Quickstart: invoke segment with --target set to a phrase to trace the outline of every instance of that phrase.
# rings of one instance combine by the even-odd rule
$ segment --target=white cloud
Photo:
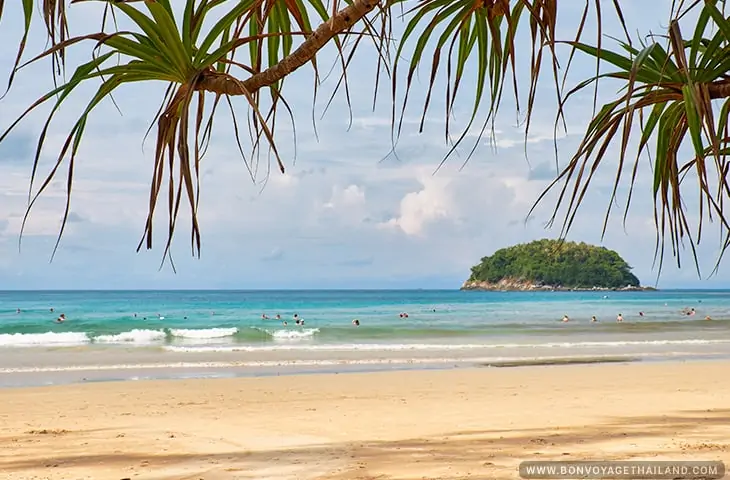
[[[357,185],[352,184],[343,189],[338,186],[333,186],[332,190],[332,194],[329,200],[323,206],[324,208],[331,209],[347,209],[364,205],[366,201],[365,197],[365,193],[363,189]]]
[[[371,112],[371,95],[353,96],[353,128],[347,132],[348,115],[342,98],[335,101],[324,119],[318,122],[318,139],[311,126],[311,73],[306,71],[288,78],[285,90],[296,116],[297,136],[296,160],[286,127],[278,143],[287,173],[272,169],[267,186],[252,182],[232,138],[230,117],[222,115],[204,163],[199,218],[203,232],[203,252],[200,260],[189,259],[189,222],[183,207],[173,248],[179,274],[156,270],[166,235],[167,191],[161,193],[154,252],[135,254],[147,210],[155,130],[142,152],[141,140],[159,102],[162,85],[139,85],[120,91],[117,99],[125,115],[120,117],[111,104],[103,104],[92,118],[78,160],[72,210],[83,221],[70,223],[55,263],[47,265],[63,209],[64,180],[61,176],[32,213],[22,256],[17,253],[18,220],[25,208],[30,160],[43,116],[35,115],[24,123],[15,142],[0,150],[0,287],[46,288],[58,268],[70,273],[66,287],[149,288],[302,287],[380,285],[456,287],[477,259],[505,246],[559,233],[542,229],[551,212],[551,196],[526,225],[523,220],[536,198],[554,175],[552,96],[538,94],[529,145],[530,166],[523,155],[523,136],[507,99],[497,120],[496,150],[486,138],[464,169],[458,172],[470,145],[459,151],[435,177],[432,173],[448,149],[444,141],[442,96],[435,93],[423,133],[417,134],[420,121],[419,88],[415,82],[396,155],[385,158],[391,148],[390,98],[382,94],[376,113]],[[612,221],[604,243],[626,257],[642,280],[650,283],[654,236],[650,186],[639,182],[625,235],[618,216]],[[615,164],[611,150],[569,238],[598,243]],[[3,101],[0,130],[51,84],[45,64],[20,72],[15,87]],[[50,141],[41,158],[44,174],[75,113],[84,106],[83,99],[71,98],[48,134]],[[569,136],[560,139],[561,163],[573,152],[587,108],[579,103],[567,115],[574,123]],[[351,91],[372,91],[371,64],[359,56],[354,59],[350,70]],[[664,278],[692,282],[692,271],[667,268]],[[467,119],[471,106],[465,103],[453,113],[456,119]],[[7,21],[0,30],[0,40],[16,39]],[[9,70],[13,58],[5,55],[0,66],[0,79]],[[7,4],[7,16],[19,18],[19,7]],[[330,92],[320,95],[317,118]],[[34,53],[43,47],[36,41],[27,51]],[[257,180],[262,181],[265,168],[262,162]],[[85,3],[70,9],[85,13]],[[85,59],[71,55],[69,64]],[[713,244],[703,250],[714,254]],[[21,286],[16,273],[23,272]]]
[[[299,178],[289,173],[280,174],[279,172],[274,172],[269,178],[270,183],[275,187],[280,187],[286,189],[294,187],[298,184]]]
[[[422,169],[418,174],[417,178],[421,186],[420,190],[407,193],[401,200],[397,216],[392,218],[381,224],[385,227],[396,227],[407,235],[420,235],[429,224],[440,219],[446,218],[455,213],[452,196],[449,187],[451,179],[444,176],[429,176]]]

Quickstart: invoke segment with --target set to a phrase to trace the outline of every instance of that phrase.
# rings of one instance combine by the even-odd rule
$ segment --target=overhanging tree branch
[[[243,81],[239,80],[228,74],[217,72],[211,69],[201,75],[196,85],[196,90],[228,95],[241,95],[253,93],[260,89],[274,84],[313,59],[317,53],[337,35],[347,30],[360,20],[384,0],[355,0],[352,4],[341,10],[329,20],[323,23],[293,52],[274,65],[261,72],[255,74]]]

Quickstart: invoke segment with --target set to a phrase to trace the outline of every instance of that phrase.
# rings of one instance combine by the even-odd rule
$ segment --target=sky
[[[532,129],[525,148],[523,128],[507,93],[492,137],[481,138],[471,129],[464,148],[435,173],[448,148],[444,135],[443,77],[439,83],[421,134],[418,130],[431,60],[415,80],[395,156],[391,152],[390,83],[381,83],[375,112],[372,108],[376,55],[363,47],[348,69],[352,116],[350,127],[347,99],[341,92],[323,115],[335,76],[325,81],[312,114],[312,71],[307,66],[287,79],[284,92],[294,112],[296,143],[283,114],[276,134],[287,173],[272,170],[267,179],[264,159],[253,182],[236,148],[230,116],[221,109],[211,147],[202,164],[200,220],[202,231],[202,252],[200,260],[190,255],[189,220],[182,212],[172,250],[178,272],[160,264],[165,240],[166,204],[160,203],[154,250],[136,252],[146,218],[154,149],[154,134],[142,146],[143,137],[162,99],[164,84],[143,84],[124,88],[115,96],[121,115],[110,101],[101,105],[92,115],[77,161],[69,222],[53,262],[49,262],[63,213],[65,181],[63,172],[34,206],[19,249],[18,237],[27,199],[34,147],[48,110],[31,115],[0,146],[0,289],[141,289],[458,288],[481,257],[513,244],[560,235],[560,227],[546,228],[555,199],[551,196],[527,219],[532,204],[556,174],[553,138],[555,96],[547,75],[538,90]],[[629,217],[622,225],[626,189],[622,188],[605,238],[600,236],[617,163],[615,146],[610,149],[567,239],[603,245],[619,252],[644,284],[668,288],[730,288],[730,270],[721,267],[717,275],[708,278],[719,247],[715,238],[707,238],[699,248],[704,277],[699,277],[686,250],[681,270],[669,254],[660,277],[654,261],[655,238],[650,164],[641,164]],[[33,101],[52,87],[49,63],[23,68],[9,94],[0,103],[0,128],[4,129]],[[51,127],[39,170],[42,179],[71,125],[96,85],[72,95]],[[564,164],[575,150],[591,114],[592,96],[586,93],[568,107],[568,134],[559,134],[559,163]],[[628,2],[625,13],[632,32],[662,31],[667,22],[670,1]],[[72,34],[90,33],[100,20],[96,1],[70,6]],[[22,15],[16,2],[9,2],[0,25],[0,45],[16,45],[21,35]],[[578,21],[583,2],[574,1],[559,13],[559,33],[566,39]],[[35,19],[36,27],[28,43],[26,59],[44,48],[40,17]],[[574,66],[571,82],[592,74],[594,63],[580,56]],[[7,78],[15,55],[13,48],[0,49],[0,78]],[[466,94],[453,113],[457,125],[463,125],[472,107]],[[530,50],[522,48],[519,72],[521,91],[528,92],[525,65]],[[90,49],[82,46],[68,54],[71,67],[87,60]],[[330,66],[335,60],[332,48],[322,51],[321,65]],[[617,23],[609,19],[604,26],[606,35],[620,35]],[[467,72],[464,88],[475,88],[474,70]],[[611,99],[616,89],[603,87],[599,99]],[[243,100],[238,99],[239,122],[246,124]],[[475,141],[479,147],[462,169],[470,148]],[[397,19],[395,36],[404,29]]]

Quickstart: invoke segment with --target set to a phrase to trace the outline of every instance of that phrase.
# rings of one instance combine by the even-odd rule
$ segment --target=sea
[[[543,364],[621,362],[728,358],[730,354],[730,290],[589,291],[575,292],[491,292],[447,290],[292,290],[280,291],[0,291],[0,386],[44,385],[69,382],[169,378],[247,376],[411,368],[498,367]],[[62,313],[66,321],[56,322]],[[616,322],[620,313],[625,321]]]

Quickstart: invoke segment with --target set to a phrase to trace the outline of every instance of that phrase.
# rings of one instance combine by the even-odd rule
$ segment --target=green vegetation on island
[[[467,289],[502,290],[564,289],[641,289],[639,280],[631,271],[631,266],[615,251],[602,247],[582,243],[543,239],[498,250],[493,255],[482,258],[479,264],[471,268],[471,275],[462,288]]]

